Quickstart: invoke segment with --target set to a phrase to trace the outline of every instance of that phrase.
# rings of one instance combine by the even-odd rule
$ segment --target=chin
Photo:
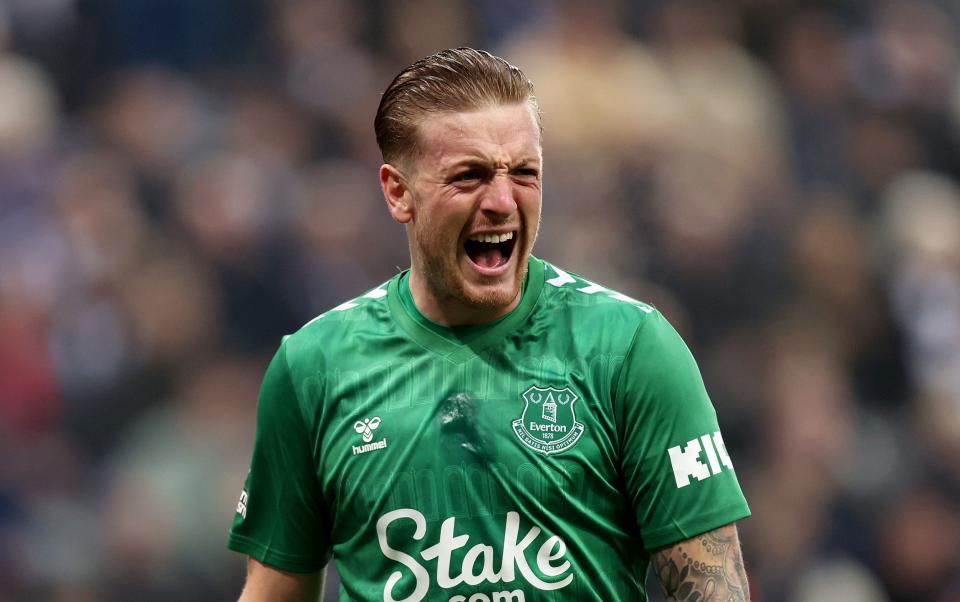
[[[463,300],[468,304],[479,309],[493,310],[509,306],[518,297],[523,280],[519,280],[514,283],[492,286],[476,286],[464,287],[463,294]]]
[[[463,282],[461,290],[463,300],[468,304],[479,309],[491,310],[503,308],[510,305],[516,300],[520,293],[526,273],[526,261],[519,262],[518,269],[502,281],[488,284]]]

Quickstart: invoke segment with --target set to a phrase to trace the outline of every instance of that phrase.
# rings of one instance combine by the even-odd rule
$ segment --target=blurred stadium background
[[[538,255],[659,306],[681,331],[698,357],[754,514],[741,528],[755,601],[943,602],[960,600],[960,7],[955,0],[898,2],[755,0],[613,1],[389,0],[5,0],[0,3],[0,602],[230,600],[241,590],[245,560],[223,546],[247,466],[259,378],[281,335],[388,277],[408,262],[402,230],[390,221],[380,199],[372,121],[380,93],[400,67],[444,47],[468,45],[490,49],[524,68],[536,84],[546,127],[545,215]]]

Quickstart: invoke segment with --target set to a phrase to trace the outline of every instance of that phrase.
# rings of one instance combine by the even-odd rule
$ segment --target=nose
[[[508,216],[515,212],[517,205],[514,195],[513,184],[510,178],[507,174],[502,174],[498,173],[491,179],[484,192],[481,202],[480,209],[491,219]]]

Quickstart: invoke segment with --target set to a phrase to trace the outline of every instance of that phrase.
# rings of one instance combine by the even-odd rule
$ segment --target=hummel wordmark
[[[387,439],[383,437],[380,441],[373,442],[373,430],[376,430],[381,424],[381,419],[376,416],[362,421],[357,421],[354,426],[355,431],[360,434],[364,443],[359,446],[353,445],[352,448],[353,455],[363,454],[367,452],[387,448]]]

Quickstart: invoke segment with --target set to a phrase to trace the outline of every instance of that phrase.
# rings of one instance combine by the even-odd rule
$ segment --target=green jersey
[[[531,257],[520,303],[509,315],[483,326],[444,328],[423,317],[412,301],[406,271],[362,296],[330,310],[285,339],[267,371],[262,388],[252,463],[227,545],[279,569],[302,572],[320,570],[332,555],[342,578],[342,600],[483,602],[488,601],[645,600],[644,582],[651,551],[713,529],[749,515],[696,364],[679,336],[656,309]]]

